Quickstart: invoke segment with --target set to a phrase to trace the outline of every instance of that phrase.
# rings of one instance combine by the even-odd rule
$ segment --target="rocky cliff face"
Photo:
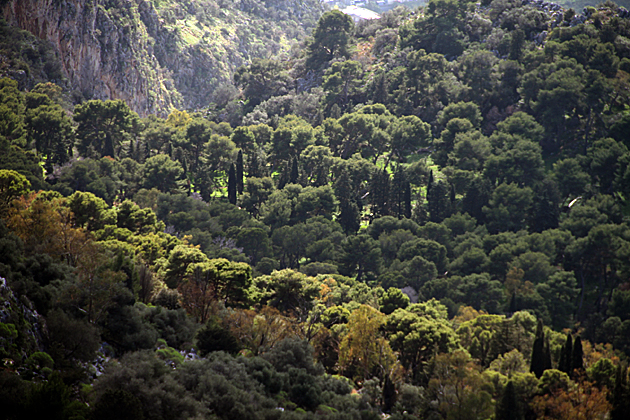
[[[145,0],[4,0],[1,12],[8,24],[28,31],[42,39],[50,41],[60,56],[62,69],[77,97],[87,99],[123,99],[142,116],[153,114],[164,116],[174,108],[198,109],[205,108],[211,102],[220,103],[236,69],[256,57],[267,58],[286,54],[294,43],[308,34],[322,12],[320,0]],[[232,86],[226,91],[234,92]]]
[[[40,38],[50,41],[59,52],[62,66],[72,88],[81,93],[84,98],[103,99],[123,99],[141,115],[154,113],[161,114],[167,113],[173,106],[181,106],[181,98],[175,89],[169,89],[171,81],[152,52],[151,40],[142,21],[136,18],[139,5],[147,2],[120,0],[121,7],[107,9],[107,2],[96,0],[11,0],[2,9],[4,18],[8,23],[29,31]]]

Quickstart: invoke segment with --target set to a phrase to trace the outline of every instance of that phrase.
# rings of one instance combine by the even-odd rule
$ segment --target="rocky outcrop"
[[[286,57],[293,43],[301,41],[316,23],[322,11],[320,0],[280,0],[251,2],[253,10],[244,7],[251,3],[226,0],[165,0],[160,2],[148,0],[4,0],[1,12],[8,24],[26,30],[51,43],[61,59],[61,65],[77,101],[84,99],[121,99],[142,116],[150,114],[167,115],[173,108],[199,110],[214,102],[220,105],[234,88],[230,86],[235,69],[255,58]]]
[[[172,79],[162,67],[153,53],[153,40],[148,34],[146,26],[139,17],[139,7],[149,11],[153,8],[148,1],[139,0],[11,0],[2,8],[3,16],[8,23],[29,31],[40,38],[50,41],[59,53],[63,70],[72,88],[83,97],[89,99],[124,99],[139,115],[156,114],[165,115],[174,107],[182,107],[181,95],[173,87]]]
[[[5,278],[0,277],[0,354],[5,358],[12,359],[17,362],[23,362],[31,354],[38,351],[44,351],[43,338],[45,334],[45,324],[39,314],[35,311],[31,302],[24,298],[20,299],[17,297],[9,286]],[[0,360],[0,369],[4,364],[6,368],[7,360]]]

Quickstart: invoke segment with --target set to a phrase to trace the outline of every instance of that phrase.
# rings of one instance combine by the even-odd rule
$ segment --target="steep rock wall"
[[[162,67],[153,53],[153,38],[148,35],[146,26],[140,18],[138,8],[142,9],[145,20],[150,19],[158,24],[157,16],[150,2],[142,0],[10,0],[1,12],[8,23],[29,31],[38,37],[50,41],[59,52],[62,66],[71,86],[85,98],[100,99],[123,99],[140,115],[154,114],[165,115],[174,107],[182,107],[181,95],[174,89],[172,79]]]

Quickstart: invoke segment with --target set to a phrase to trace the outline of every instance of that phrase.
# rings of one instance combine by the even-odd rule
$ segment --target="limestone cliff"
[[[119,13],[120,8],[106,8],[103,1],[95,0],[11,0],[3,7],[3,16],[8,23],[29,31],[40,38],[50,41],[59,52],[62,68],[72,88],[79,91],[84,98],[105,99],[115,98],[125,100],[131,107],[142,115],[154,113],[165,114],[172,106],[181,106],[181,100],[176,90],[168,88],[170,80],[152,53],[152,46],[144,25],[139,19],[131,19],[137,12],[138,4],[145,1],[126,1],[126,15]]]
[[[74,92],[74,97],[81,99],[123,99],[142,116],[150,114],[167,115],[173,108],[200,109],[217,100],[215,93],[218,87],[231,84],[232,76],[236,68],[256,57],[266,58],[286,55],[294,44],[308,34],[322,12],[320,0],[59,0],[4,0],[1,13],[8,24],[28,31],[42,39],[50,41],[60,57],[63,72]]]

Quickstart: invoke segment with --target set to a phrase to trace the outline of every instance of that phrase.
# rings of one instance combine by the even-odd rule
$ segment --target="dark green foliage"
[[[62,165],[68,161],[72,155],[72,151],[74,144],[74,135],[71,120],[66,114],[62,107],[56,104],[49,103],[41,105],[36,108],[27,110],[25,118],[25,125],[29,140],[33,141],[38,154],[45,157],[45,166],[48,173],[53,171],[53,165]]]
[[[386,170],[380,171],[376,170],[373,175],[370,184],[370,201],[372,205],[372,209],[373,217],[376,218],[389,215],[391,206],[390,199],[392,192],[390,176]]]
[[[234,205],[236,204],[237,196],[237,183],[234,164],[233,163],[230,167],[228,175],[228,202]]]
[[[243,157],[242,150],[239,150],[237,157],[236,164],[236,174],[237,192],[239,195],[243,194],[244,187],[243,174],[244,169],[243,162]]]
[[[388,374],[385,378],[383,386],[383,412],[390,412],[394,406],[397,398],[396,387],[394,383]]]
[[[431,188],[427,190],[427,199],[430,221],[438,223],[451,215],[452,208],[449,196],[449,188],[445,182],[437,182],[431,186]]]
[[[73,162],[69,165],[62,168],[59,174],[52,179],[53,189],[66,196],[70,195],[76,191],[83,191],[92,193],[106,202],[111,205],[117,196],[126,185],[122,171],[119,163],[107,158],[103,158],[99,160],[91,159],[85,159]]]
[[[25,412],[28,406],[27,400],[29,392],[32,387],[32,383],[21,378],[5,370],[0,373],[0,405],[3,409],[2,416],[3,419],[10,420],[23,418]]]
[[[254,59],[251,65],[240,67],[234,75],[234,81],[237,86],[242,87],[244,91],[244,95],[248,100],[248,110],[251,110],[262,102],[268,100],[270,97],[283,95],[287,93],[291,86],[291,80],[283,69],[281,64],[278,60],[260,59]]]
[[[100,400],[105,397],[108,391],[119,390],[131,395],[139,400],[144,418],[161,419],[165,420],[176,419],[184,419],[194,415],[202,409],[186,391],[186,388],[180,383],[174,380],[171,374],[171,368],[158,358],[150,351],[143,351],[129,354],[122,357],[119,364],[111,365],[94,385],[94,391],[95,405],[100,404]],[[136,401],[132,399],[129,403],[135,407]]]
[[[45,417],[56,420],[61,420],[69,418],[86,419],[89,415],[89,409],[85,404],[71,400],[71,390],[62,380],[58,374],[52,374],[49,380],[32,386],[28,395],[27,400],[26,407],[22,415],[27,418],[38,418]]]
[[[305,341],[297,339],[285,339],[279,343],[270,351],[264,354],[263,358],[271,363],[278,372],[289,372],[293,369],[303,370],[312,375],[318,375],[323,373],[322,367],[314,362],[313,355],[313,348]]]
[[[317,24],[313,34],[313,41],[309,47],[309,54],[308,59],[309,67],[316,68],[320,68],[334,58],[346,58],[349,54],[349,39],[351,31],[354,25],[351,17],[338,10],[335,10],[324,13]]]
[[[57,364],[61,364],[68,360],[76,360],[85,362],[93,359],[100,345],[100,335],[98,329],[93,325],[85,321],[72,318],[63,311],[56,309],[48,314],[47,321],[50,339],[49,348],[49,352],[57,362]]]
[[[220,321],[212,317],[196,334],[196,344],[199,354],[203,356],[211,352],[218,351],[224,351],[230,353],[235,354],[240,350],[240,346],[237,340],[229,330],[220,324]]]
[[[38,190],[44,188],[44,180],[41,168],[38,163],[38,160],[36,156],[15,145],[11,145],[7,138],[0,136],[0,168],[7,170],[14,170],[27,178],[31,185],[31,189]]]
[[[483,207],[488,205],[490,197],[490,190],[487,182],[481,178],[474,178],[462,201],[461,209],[480,222],[485,221],[485,215],[483,211]]]
[[[558,368],[580,380],[584,365],[579,338],[568,337],[560,350],[560,335],[537,330],[533,314],[558,331],[579,329],[585,340],[612,344],[615,351],[630,352],[628,196],[630,182],[627,122],[630,25],[611,4],[590,10],[585,25],[533,5],[502,1],[431,0],[422,13],[410,14],[401,8],[353,27],[351,18],[337,11],[324,13],[310,39],[279,55],[304,28],[288,23],[295,34],[278,33],[269,22],[302,21],[307,31],[315,26],[314,13],[301,13],[312,1],[146,1],[135,10],[113,0],[97,10],[131,31],[142,20],[161,66],[183,51],[196,61],[188,82],[213,106],[190,113],[174,110],[168,120],[153,116],[141,120],[121,101],[88,101],[74,108],[74,128],[59,88],[44,84],[22,93],[28,79],[0,80],[0,166],[27,177],[33,190],[51,188],[67,198],[44,192],[36,200],[53,205],[45,220],[38,219],[29,198],[10,204],[27,189],[6,196],[0,226],[0,274],[11,288],[2,288],[1,371],[19,371],[21,377],[1,375],[0,400],[10,419],[28,413],[58,417],[184,419],[375,418],[388,411],[393,418],[457,418],[486,406],[483,418],[492,417],[492,400],[496,419],[529,418],[535,384],[522,375],[524,354],[544,393],[550,382],[564,382],[552,368],[551,354],[559,358]],[[382,323],[374,334],[381,378],[351,384],[361,397],[351,396],[349,384],[322,372],[339,373],[339,351],[352,313],[361,303],[381,310]],[[627,371],[605,358],[585,370],[589,381],[608,388],[612,419],[625,418],[628,396]],[[75,300],[76,283],[89,290],[93,279],[113,279],[116,287],[98,283],[103,316],[89,323]],[[102,342],[105,355],[117,357],[97,379],[86,371]],[[16,49],[5,47],[3,72],[15,75]],[[222,70],[210,76],[205,55],[221,56]],[[455,372],[462,372],[460,401],[450,403]],[[413,287],[422,303],[413,305],[400,287]],[[506,383],[482,372],[489,366],[512,379]],[[17,43],[34,64],[37,41],[27,46]],[[202,360],[181,362],[194,344]],[[225,43],[218,54],[211,26]],[[75,392],[80,382],[93,385],[93,392]],[[215,95],[203,95],[206,83],[216,87]],[[473,357],[454,357],[460,345]],[[238,21],[247,12],[264,19]],[[225,75],[239,65],[233,77],[237,90]],[[40,343],[36,325],[47,326]],[[59,371],[68,385],[59,382],[51,370]]]
[[[316,377],[308,374],[306,370],[302,369],[291,368],[287,371],[289,379],[289,389],[288,394],[292,402],[305,409],[313,411],[322,401],[322,391],[320,386]]]
[[[178,161],[173,161],[168,155],[160,154],[146,160],[143,170],[143,181],[142,186],[146,189],[156,188],[162,192],[176,194],[184,191],[184,183],[183,178],[184,170]]]
[[[292,184],[297,184],[299,179],[300,174],[299,167],[299,163],[297,158],[291,160],[291,170],[289,178],[289,183]]]
[[[181,308],[179,301],[181,294],[176,290],[167,288],[163,288],[153,297],[152,302],[154,304],[169,310],[176,310]]]
[[[335,195],[339,201],[339,207],[340,213],[337,220],[346,234],[354,234],[359,229],[360,223],[359,225],[360,208],[353,196],[355,195],[352,190],[352,186],[350,182],[349,175],[344,171],[339,178],[335,182],[334,187]]]
[[[515,388],[513,380],[509,380],[503,391],[503,394],[500,401],[496,405],[496,409],[495,420],[518,420],[522,418]]]
[[[535,199],[532,207],[532,214],[530,224],[530,231],[541,232],[550,229],[554,229],[558,227],[559,217],[560,194],[554,181],[545,180],[535,192],[534,190]]]
[[[165,340],[170,347],[180,349],[192,342],[198,326],[192,319],[188,317],[182,308],[174,309],[163,306],[148,307],[136,302],[135,306],[142,316],[158,333],[158,337]]]
[[[342,252],[339,258],[340,266],[339,266],[341,274],[348,275],[352,275],[356,274],[357,281],[365,280],[378,275],[381,267],[381,251],[377,241],[366,235],[349,236],[342,245]]]
[[[387,291],[385,295],[380,299],[381,311],[382,312],[387,315],[393,312],[399,308],[405,309],[409,305],[410,301],[408,296],[403,293],[399,288],[390,287]]]
[[[584,370],[584,362],[583,357],[584,359],[581,337],[576,335],[572,348],[571,355],[571,372],[578,370],[577,374]]]
[[[463,29],[466,6],[466,1],[431,1],[428,5],[425,18],[416,20],[411,24],[403,28],[401,35],[401,42],[403,47],[410,46],[416,49],[423,49],[429,52],[436,52],[444,55],[448,57],[454,57],[459,55],[464,51],[465,45]]]
[[[559,370],[568,374],[571,374],[572,370],[572,361],[573,363],[572,356],[573,348],[572,337],[570,333],[567,336],[566,341],[561,350],[561,352],[558,366],[558,370]]]
[[[511,231],[515,232],[527,227],[527,221],[533,201],[533,195],[532,191],[529,187],[521,188],[514,183],[508,184],[503,183],[496,188],[492,194],[487,206],[483,206],[483,212],[488,222],[487,225],[489,230],[494,233],[502,231]]]
[[[629,408],[630,410],[630,388],[628,384],[628,372],[627,363],[619,363],[615,376],[615,382],[612,397],[612,401],[611,420],[622,420],[627,414]]]
[[[121,149],[122,143],[131,135],[138,118],[137,114],[130,109],[126,103],[120,100],[106,101],[92,100],[76,107],[74,113],[74,119],[77,124],[77,147],[82,156],[96,158],[108,156],[116,159]]]
[[[548,343],[546,342],[542,322],[540,319],[537,326],[535,339],[533,344],[530,365],[530,371],[538,378],[540,378],[545,370],[551,368],[550,363]]]
[[[153,348],[158,338],[158,333],[141,315],[139,308],[133,306],[134,301],[130,293],[126,292],[116,297],[116,305],[111,307],[108,311],[107,316],[103,324],[103,338],[121,354],[126,352]]]
[[[5,57],[5,69],[3,75],[19,81],[19,89],[32,89],[37,83],[44,82],[62,83],[64,76],[59,58],[51,44],[24,30],[11,26],[3,19],[0,23],[0,49]]]
[[[93,418],[96,420],[113,420],[117,419],[128,420],[142,420],[144,417],[140,400],[132,394],[124,390],[118,389],[111,389],[106,391],[94,406],[93,411]]]

